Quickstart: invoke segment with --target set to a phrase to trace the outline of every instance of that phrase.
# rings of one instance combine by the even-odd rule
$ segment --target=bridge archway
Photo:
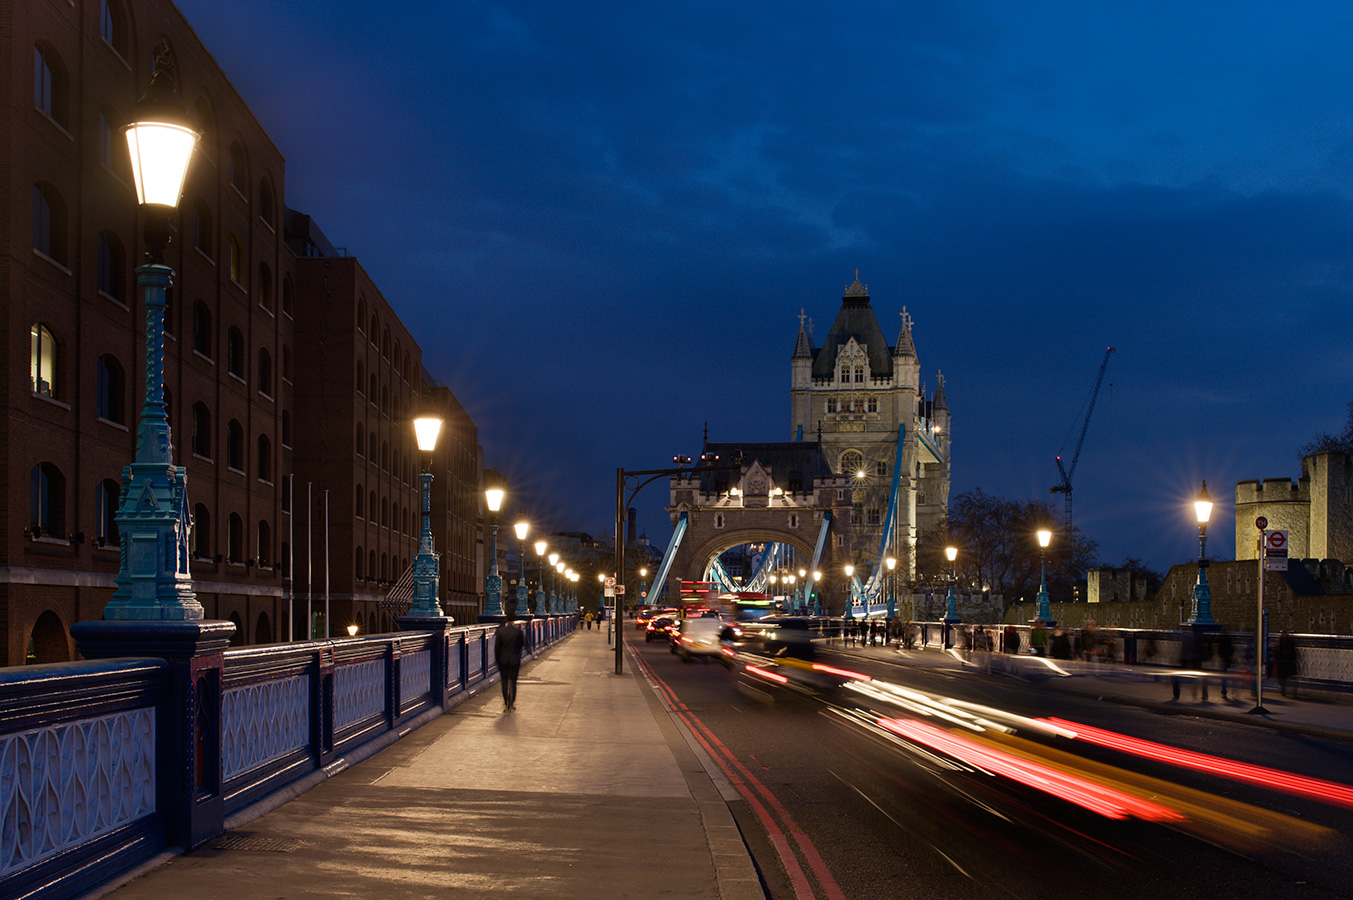
[[[797,533],[775,529],[759,527],[720,529],[691,550],[690,557],[689,580],[705,580],[713,561],[726,551],[746,544],[777,543],[793,547],[796,561],[795,566],[806,568],[810,565],[814,547]]]

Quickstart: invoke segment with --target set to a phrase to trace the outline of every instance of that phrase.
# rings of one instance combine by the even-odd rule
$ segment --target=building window
[[[121,541],[115,518],[120,496],[120,486],[118,482],[110,479],[105,479],[96,486],[96,504],[95,543],[100,546],[117,545]]]
[[[257,525],[257,564],[261,567],[269,567],[271,563],[271,530],[269,525],[266,521],[260,520]]]
[[[380,518],[381,527],[388,528],[390,524],[389,505],[388,498],[382,497],[380,507],[381,511]]]
[[[283,476],[281,480],[281,508],[283,512],[291,512],[291,507],[292,483],[293,477]],[[283,555],[285,558],[285,542],[284,547]]]
[[[291,447],[291,418],[288,410],[283,409],[281,413],[281,442],[284,447]]]
[[[792,529],[797,529],[799,526],[799,517],[797,513],[789,515],[789,527]]]
[[[193,205],[193,239],[194,247],[210,258],[214,258],[213,247],[213,222],[210,209],[202,199],[196,199]]]
[[[356,314],[356,328],[359,333],[365,333],[366,325],[366,302],[364,296],[359,297]]]
[[[116,0],[102,0],[100,33],[103,38],[112,49],[125,59],[127,55],[127,39],[126,16],[121,4]]]
[[[856,503],[851,506],[849,521],[853,523],[862,523],[863,521],[861,504]]]
[[[377,574],[375,549],[368,551],[367,562],[367,576],[368,580],[375,581]]]
[[[257,440],[257,458],[256,462],[258,479],[265,482],[272,482],[271,443],[267,435],[259,434]]]
[[[367,397],[373,405],[377,402],[378,390],[377,378],[374,372],[369,375]]]
[[[386,327],[382,336],[382,340],[381,347],[382,357],[388,360],[390,357],[390,350],[391,346],[390,333],[388,327]]]
[[[714,519],[714,527],[721,530],[724,526],[724,515],[721,513],[716,513]]]
[[[34,58],[34,106],[64,128],[68,126],[68,92],[65,70],[55,53],[50,47],[36,46]]]
[[[377,499],[374,490],[368,492],[367,513],[369,519],[375,522],[377,513]]]
[[[293,316],[293,289],[291,281],[289,277],[284,277],[282,284],[282,310],[285,315],[289,316]]]
[[[854,370],[854,379],[855,383],[864,383],[864,368],[860,366],[856,366]]]
[[[366,390],[365,377],[365,370],[364,363],[359,359],[356,364],[356,390],[359,395],[364,395]]]
[[[881,515],[879,507],[869,507],[866,512],[866,525],[877,526],[881,524]]]
[[[238,421],[231,419],[227,427],[227,467],[244,472],[244,436],[243,429]]]
[[[355,441],[356,453],[359,457],[364,455],[365,441],[365,433],[362,423],[358,422],[355,427]]]
[[[380,464],[382,470],[388,472],[389,470],[389,447],[388,442],[382,441],[381,445]]]
[[[229,150],[229,176],[231,185],[247,196],[247,176],[245,170],[245,157],[243,147],[237,142],[233,142]]]
[[[64,266],[66,262],[66,210],[64,202],[54,188],[46,184],[33,184],[32,234],[33,248],[50,259]]]
[[[96,369],[97,391],[96,411],[99,418],[119,424],[126,424],[124,396],[125,390],[125,378],[123,368],[117,360],[109,354],[98,357]]]
[[[274,195],[270,181],[265,178],[260,180],[258,196],[258,215],[269,227],[273,227],[275,212]]]
[[[226,556],[228,561],[234,563],[242,563],[245,557],[243,519],[236,513],[231,513],[228,519]]]
[[[237,235],[231,233],[229,240],[229,278],[237,284],[243,285],[243,276],[245,271],[244,248]]]
[[[193,404],[192,413],[191,445],[193,454],[209,459],[212,455],[211,448],[211,416],[205,404],[201,402]]]
[[[361,483],[357,483],[355,487],[355,515],[359,518],[364,518],[363,509],[364,491]]]
[[[264,395],[271,396],[273,392],[272,379],[271,357],[265,348],[260,348],[257,357],[257,390]]]
[[[272,289],[272,278],[270,269],[266,264],[260,263],[258,271],[258,287],[259,305],[270,313],[274,312]]]
[[[227,369],[229,373],[243,379],[245,374],[244,367],[244,339],[238,328],[232,326],[228,329],[227,342]]]
[[[203,301],[199,300],[194,302],[193,313],[193,349],[209,359],[213,357],[212,346],[212,317]]]
[[[53,399],[58,399],[58,376],[59,346],[52,333],[44,324],[36,323],[31,326],[30,376],[32,392]]]
[[[50,463],[44,462],[32,468],[30,475],[30,526],[36,535],[64,537],[66,532],[64,516],[65,506],[65,480],[60,470]]]
[[[374,431],[368,433],[368,451],[367,456],[373,465],[377,463],[379,458],[378,456],[376,438]]]
[[[281,367],[281,376],[284,381],[289,383],[292,379],[291,351],[289,345],[284,343],[282,346]]]
[[[98,290],[120,302],[125,302],[125,255],[120,241],[111,232],[103,231],[98,235]]]
[[[841,467],[840,474],[852,477],[857,477],[863,473],[864,461],[862,452],[851,450],[842,454],[841,459]]]
[[[210,540],[211,524],[210,516],[204,504],[194,504],[190,528],[190,544],[192,557],[200,559],[209,559],[211,555],[211,544]]]
[[[871,413],[878,413],[878,398],[870,396],[867,401],[867,411]]]
[[[355,578],[358,580],[364,580],[364,567],[363,548],[359,544],[355,551],[354,556]]]
[[[845,383],[849,383],[850,379],[850,371],[849,367],[843,365],[841,369],[840,378],[840,382]]]
[[[826,402],[826,413],[833,414],[837,412],[837,398],[828,398]]]

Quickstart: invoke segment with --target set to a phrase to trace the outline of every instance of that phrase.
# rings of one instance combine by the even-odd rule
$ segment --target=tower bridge
[[[768,544],[758,568],[745,576],[742,587],[762,591],[773,566],[823,573],[818,589],[819,609],[842,611],[849,595],[855,615],[881,612],[886,558],[896,559],[896,577],[906,583],[915,579],[917,534],[944,521],[950,487],[950,415],[942,376],[937,375],[933,394],[926,393],[913,335],[913,320],[903,306],[897,341],[889,346],[876,317],[867,288],[855,274],[821,348],[815,345],[811,320],[800,310],[798,333],[790,359],[791,441],[780,442],[709,443],[707,435],[701,459],[741,460],[740,471],[688,471],[671,478],[668,508],[675,532],[654,584],[653,594],[675,600],[680,580],[706,581],[722,579],[721,554],[743,545]],[[859,574],[847,579],[845,566],[852,565]]]

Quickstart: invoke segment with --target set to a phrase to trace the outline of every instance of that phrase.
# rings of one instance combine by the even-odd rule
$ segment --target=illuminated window
[[[58,399],[58,380],[57,375],[58,345],[51,331],[44,325],[36,323],[31,326],[31,345],[30,368],[31,389],[35,393],[53,399]]]

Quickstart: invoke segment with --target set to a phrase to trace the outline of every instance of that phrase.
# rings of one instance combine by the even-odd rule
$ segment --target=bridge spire
[[[813,350],[810,332],[805,332],[804,322],[807,317],[803,308],[801,308],[799,316],[800,326],[794,350],[791,359],[811,359]]]
[[[893,355],[897,357],[908,356],[916,357],[916,353],[912,333],[913,320],[904,305],[901,315],[902,323]]]

